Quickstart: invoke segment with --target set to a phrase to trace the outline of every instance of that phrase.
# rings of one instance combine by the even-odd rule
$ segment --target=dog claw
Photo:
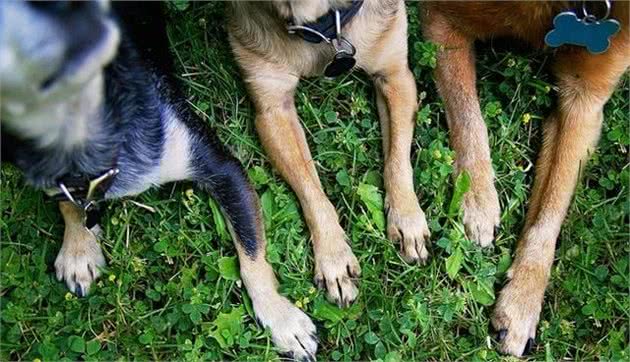
[[[99,249],[97,249],[98,253],[94,259],[90,259],[90,255],[74,257],[65,255],[64,253],[60,253],[55,263],[56,272],[56,276],[59,281],[64,280],[69,290],[79,297],[83,297],[87,296],[91,285],[100,275],[99,267],[105,266],[105,261]]]
[[[313,282],[317,287],[317,288],[321,289],[325,289],[326,283],[324,278],[317,276],[316,276],[313,281]]]
[[[429,254],[426,245],[428,245],[430,234],[425,214],[415,200],[412,211],[403,211],[399,208],[393,207],[389,197],[386,197],[386,204],[390,206],[387,213],[387,235],[389,240],[396,243],[399,243],[401,256],[404,261],[409,264],[413,264],[426,265]],[[415,194],[409,197],[415,198]]]
[[[349,264],[347,267],[347,271],[349,276],[353,278],[358,278],[360,274],[360,270],[354,267]]]
[[[529,338],[524,348],[522,355],[526,355],[529,354],[534,346],[534,342],[533,338]]]
[[[300,357],[297,357],[295,353],[291,352],[286,352],[288,353],[279,353],[280,356],[285,358],[289,360],[301,362],[315,362],[316,360],[314,356],[310,354],[304,355]]]
[[[344,243],[339,245],[342,249],[325,254],[315,255],[315,276],[313,280],[315,285],[321,289],[326,290],[326,296],[329,301],[343,307],[347,306],[353,302],[358,295],[357,278],[361,272],[359,264],[356,258],[348,245]]]
[[[500,329],[502,330],[498,331],[497,338],[498,342],[502,342],[505,338],[507,334],[507,330],[505,329]]]
[[[253,307],[258,320],[263,328],[269,328],[271,332],[272,340],[278,349],[280,355],[292,360],[313,362],[317,351],[318,341],[316,334],[316,327],[308,316],[285,298],[278,295],[253,300]]]
[[[496,190],[492,182],[484,184],[473,184],[473,188],[464,195],[464,199],[462,204],[463,214],[462,219],[467,237],[472,241],[482,247],[490,246],[496,238],[498,234],[498,228],[500,224],[500,207]]]
[[[511,279],[501,292],[495,306],[491,321],[493,327],[497,334],[498,343],[497,348],[502,353],[520,357],[535,348],[535,339],[537,326],[539,319],[543,296],[543,287],[528,275],[520,272],[520,266],[518,266],[517,272],[512,274]],[[526,271],[533,270],[527,267]],[[523,279],[525,274],[528,279]]]
[[[303,361],[308,362],[314,362],[316,361],[315,357],[311,354],[309,353],[308,355],[304,356]]]

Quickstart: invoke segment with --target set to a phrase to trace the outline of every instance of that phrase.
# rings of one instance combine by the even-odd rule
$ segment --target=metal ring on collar
[[[586,6],[587,1],[583,1],[582,4],[582,11],[584,16],[584,20],[589,21],[600,21],[605,20],[610,16],[612,4],[611,6],[611,0],[603,0],[606,6],[606,11],[605,15],[601,18],[598,19],[595,15],[589,13]]]
[[[68,189],[63,182],[59,182],[59,184],[58,185],[64,195],[68,200],[69,201],[75,205],[75,206],[82,207],[74,198],[71,193]]]

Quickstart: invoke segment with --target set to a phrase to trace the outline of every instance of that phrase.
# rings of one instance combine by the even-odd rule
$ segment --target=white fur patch
[[[166,109],[165,113],[166,117],[164,150],[160,161],[158,181],[159,184],[186,179],[189,175],[190,153],[190,139],[189,132],[185,125],[176,117],[170,109]]]
[[[185,125],[178,119],[170,109],[166,108],[162,112],[164,132],[164,143],[162,152],[158,166],[151,169],[145,173],[134,183],[133,187],[127,188],[120,192],[107,194],[107,198],[116,198],[135,195],[141,193],[154,186],[158,186],[165,183],[189,179],[190,151],[190,137],[189,132]]]

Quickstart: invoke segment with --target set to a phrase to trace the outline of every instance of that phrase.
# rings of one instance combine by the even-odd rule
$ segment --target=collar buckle
[[[295,34],[301,31],[303,39],[310,41],[303,34],[313,35],[323,41],[331,46],[334,52],[333,57],[324,70],[324,75],[328,78],[334,78],[351,70],[356,65],[356,59],[353,57],[356,53],[356,49],[350,41],[342,35],[342,29],[343,23],[341,14],[339,10],[333,10],[334,22],[334,33],[330,35],[325,34],[313,27],[300,25],[290,24],[286,27],[289,34]]]
[[[98,200],[102,198],[109,187],[114,177],[121,171],[117,168],[112,168],[101,175],[87,181],[87,184],[82,186],[69,188],[62,180],[57,183],[60,191],[51,196],[55,198],[63,198],[72,203],[77,207],[82,209],[86,212],[90,210]]]

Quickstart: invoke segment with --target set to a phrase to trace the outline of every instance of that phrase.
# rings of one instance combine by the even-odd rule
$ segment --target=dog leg
[[[215,184],[214,188],[224,194],[214,196],[222,207],[238,252],[241,276],[248,294],[251,299],[255,315],[258,322],[263,328],[269,328],[273,342],[280,352],[287,354],[299,361],[314,361],[317,349],[318,341],[316,334],[316,327],[308,316],[277,291],[277,282],[271,266],[265,259],[265,251],[266,245],[262,220],[256,195],[249,187],[245,187],[246,179],[245,175],[240,172],[225,176],[232,179],[229,184],[243,185],[231,190],[225,190],[226,183],[219,187]]]
[[[87,229],[83,221],[83,215],[82,211],[70,202],[59,202],[59,208],[65,221],[65,230],[63,243],[54,264],[56,272],[56,276],[59,281],[65,280],[67,287],[73,292],[81,297],[87,295],[92,282],[96,280],[100,274],[100,268],[106,265],[106,262],[96,236],[100,230],[98,224],[91,229]]]
[[[537,163],[536,178],[525,227],[517,248],[515,259],[508,273],[509,281],[501,292],[495,308],[492,322],[499,335],[501,351],[517,356],[527,353],[533,344],[544,295],[553,261],[556,241],[568,209],[581,170],[587,161],[589,153],[595,148],[603,120],[603,107],[621,76],[630,64],[626,55],[627,38],[620,35],[618,40],[624,44],[615,46],[606,53],[596,56],[580,51],[567,52],[559,55],[554,68],[560,90],[558,107],[546,121],[541,155]]]
[[[493,242],[495,230],[500,224],[500,206],[493,180],[494,176],[491,161],[487,130],[480,109],[476,89],[475,61],[472,39],[461,33],[437,13],[432,12],[430,16],[424,17],[425,37],[443,47],[438,54],[437,67],[435,73],[438,90],[445,103],[446,112],[451,144],[456,153],[455,170],[456,175],[466,172],[470,175],[471,181],[470,190],[465,194],[463,202],[463,221],[468,237],[481,246],[489,246]]]
[[[238,252],[241,277],[251,299],[255,315],[258,322],[263,328],[269,328],[273,342],[280,352],[286,354],[298,361],[314,361],[317,350],[318,340],[316,334],[316,327],[308,316],[277,291],[277,282],[273,270],[265,258],[265,248],[266,244],[262,227],[262,222],[258,222],[259,234],[256,253],[253,257],[243,248],[243,244],[236,235],[233,235]]]
[[[253,190],[248,187],[244,186],[247,181],[245,175],[239,172],[231,175],[232,180],[226,184],[244,185],[237,190],[226,190],[222,185],[221,189],[225,197],[217,197],[224,211],[234,241],[238,252],[241,276],[248,294],[251,299],[256,319],[263,328],[269,328],[273,342],[280,352],[286,354],[299,361],[314,361],[317,349],[318,341],[316,334],[316,327],[308,316],[277,291],[277,282],[271,266],[265,259],[266,251],[266,241],[257,198]],[[244,215],[254,212],[254,221]],[[250,226],[255,225],[255,230]]]
[[[255,102],[257,113],[255,122],[259,137],[274,166],[290,185],[299,199],[312,236],[315,262],[315,273],[314,282],[318,287],[327,289],[327,298],[341,306],[347,306],[358,296],[358,290],[355,283],[360,273],[360,267],[347,241],[345,233],[339,223],[335,208],[325,195],[316,171],[303,130],[300,125],[294,103],[293,94],[298,82],[298,78],[284,71],[273,68],[268,70],[260,66],[243,68],[256,70],[256,74],[246,77],[252,98]]]
[[[416,88],[413,76],[405,63],[396,62],[390,67],[379,73],[375,78],[377,98],[377,103],[383,138],[383,150],[385,158],[384,179],[386,192],[387,230],[389,239],[400,243],[402,256],[404,260],[410,263],[418,262],[423,263],[427,260],[428,254],[425,244],[428,240],[430,234],[424,213],[420,207],[413,186],[413,172],[410,157],[414,125],[414,115],[417,109],[416,98]]]
[[[228,153],[210,133],[201,131],[197,128],[188,129],[178,119],[171,119],[166,134],[165,150],[161,164],[160,175],[163,182],[190,178],[202,188],[210,192],[220,206],[227,223],[238,252],[242,279],[248,294],[252,300],[255,316],[262,326],[270,329],[273,342],[281,352],[287,353],[300,360],[313,360],[317,349],[316,329],[309,317],[277,292],[277,283],[271,267],[265,258],[266,243],[258,199],[247,178],[239,161]]]

